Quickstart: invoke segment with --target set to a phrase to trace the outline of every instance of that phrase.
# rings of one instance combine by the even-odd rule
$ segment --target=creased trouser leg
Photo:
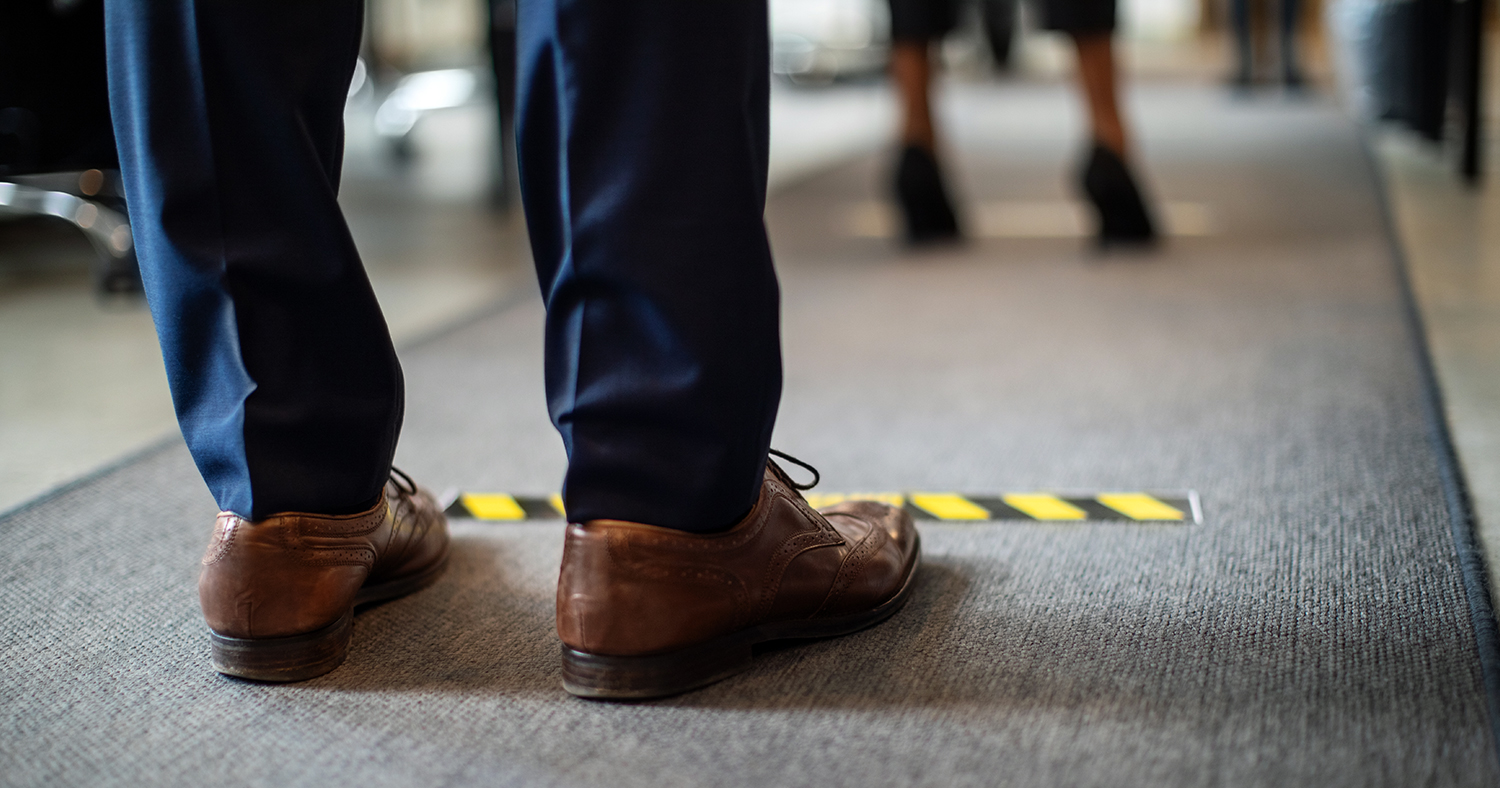
[[[779,293],[763,222],[768,142],[768,38],[765,0],[521,0],[518,13],[519,72],[518,127],[523,192],[537,270],[547,303],[546,378],[550,414],[564,440],[570,459],[564,494],[570,520],[623,519],[688,530],[712,530],[729,526],[755,503],[780,394]]]
[[[360,0],[320,0],[293,3],[225,0],[107,0],[106,13],[111,105],[138,253],[181,428],[194,458],[221,508],[252,518],[289,510],[329,513],[353,511],[374,501],[385,479],[402,420],[402,380],[389,335],[336,201],[343,144],[342,111],[362,29]]]

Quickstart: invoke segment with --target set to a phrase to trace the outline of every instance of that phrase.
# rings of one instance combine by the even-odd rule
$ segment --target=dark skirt
[[[924,41],[940,38],[955,27],[961,0],[889,0],[891,9],[891,38],[896,41]],[[1116,0],[1028,0],[1039,13],[1043,29],[1082,33],[1093,32],[1113,32],[1116,20]]]

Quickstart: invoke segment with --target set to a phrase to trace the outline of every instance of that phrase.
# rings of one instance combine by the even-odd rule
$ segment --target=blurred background
[[[140,295],[124,202],[118,190],[105,96],[100,0],[9,0],[0,11],[0,512],[174,436],[173,415],[150,320]],[[349,93],[342,204],[399,344],[406,345],[535,290],[509,144],[514,5],[506,0],[369,0],[364,51]],[[1249,18],[1257,67],[1246,78],[1226,0],[1121,0],[1120,60],[1131,91],[1184,85],[1228,107],[1241,103],[1335,102],[1372,124],[1374,148],[1399,193],[1395,202],[1408,236],[1422,237],[1441,261],[1462,254],[1470,276],[1493,243],[1483,233],[1493,206],[1482,178],[1485,132],[1483,91],[1500,80],[1478,80],[1485,26],[1481,0],[1303,0],[1295,10],[1303,83],[1284,86],[1275,68],[1279,4],[1250,1]],[[885,75],[890,33],[885,0],[770,0],[773,62],[771,193],[843,162],[894,147],[897,108]],[[962,146],[965,113],[1005,113],[1030,133],[1077,144],[1079,110],[1067,86],[1074,60],[1066,38],[1038,30],[1032,9],[1016,0],[975,0],[966,7],[960,31],[944,41],[938,111]],[[1065,189],[1042,209],[1005,213],[980,231],[1045,237],[1079,235]],[[894,237],[894,222],[883,181],[872,179],[868,202],[852,208],[845,226],[823,228],[831,236]],[[1213,208],[1169,197],[1164,209],[1171,233],[1212,233]],[[1451,297],[1473,298],[1473,282],[1448,288]],[[1487,383],[1476,383],[1476,400],[1487,401]]]

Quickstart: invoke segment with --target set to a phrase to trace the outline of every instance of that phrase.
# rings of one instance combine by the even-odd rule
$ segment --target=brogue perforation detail
[[[764,618],[773,607],[787,568],[795,558],[808,550],[839,545],[843,540],[829,541],[826,535],[817,531],[805,531],[789,538],[781,546],[768,564],[763,579],[761,596],[751,618],[757,620]]]
[[[872,529],[846,557],[840,568],[828,595],[813,615],[818,616],[835,604],[848,588],[863,568],[867,560],[880,546],[887,537],[884,529],[876,527]]]
[[[646,562],[633,559],[617,535],[611,534],[606,541],[606,552],[611,563],[624,572],[630,573],[642,580],[657,581],[682,581],[728,588],[733,596],[736,613],[742,624],[750,615],[747,591],[743,581],[733,573],[718,567],[687,563],[676,563]]]
[[[381,526],[385,519],[385,506],[377,505],[374,510],[345,518],[305,517],[294,514],[284,516],[289,519],[296,518],[298,532],[305,536],[336,537],[352,537],[365,535],[373,532]]]
[[[641,547],[660,548],[665,547],[676,552],[687,553],[713,553],[733,551],[754,540],[764,528],[769,519],[771,509],[770,505],[761,506],[758,500],[757,505],[760,510],[754,523],[729,537],[721,537],[716,534],[714,539],[695,539],[690,536],[681,536],[675,533],[669,537],[659,537],[639,539]]]
[[[223,559],[233,547],[239,527],[244,521],[238,516],[226,513],[222,513],[216,520],[213,538],[201,561],[202,565],[209,566]]]
[[[377,554],[373,548],[320,548],[302,547],[294,553],[301,564],[308,566],[371,566]]]
[[[376,512],[380,514],[380,519],[374,521],[374,527],[358,531],[341,523],[333,528],[321,528],[317,521],[297,517],[292,527],[284,530],[288,551],[304,566],[373,566],[379,554],[375,545],[357,540],[380,528],[384,518],[383,507],[377,507]],[[345,521],[351,524],[359,520],[369,520],[368,516]]]

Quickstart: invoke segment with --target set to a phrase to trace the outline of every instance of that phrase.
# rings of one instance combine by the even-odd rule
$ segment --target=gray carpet
[[[0,520],[1,781],[7,785],[1070,786],[1436,786],[1493,784],[1497,778],[1472,627],[1422,410],[1420,380],[1372,180],[1350,124],[1324,103],[1231,103],[1196,87],[1143,88],[1134,102],[1158,194],[1211,206],[1221,232],[1178,241],[1155,255],[1099,258],[1071,240],[977,241],[961,248],[909,256],[879,240],[840,236],[841,211],[879,185],[884,162],[858,161],[778,194],[767,214],[784,274],[787,386],[777,445],[819,465],[828,489],[1198,489],[1206,515],[1203,525],[924,525],[925,564],[912,605],[889,623],[863,634],[765,654],[752,672],[682,698],[635,705],[589,704],[561,692],[551,617],[559,526],[458,524],[454,568],[436,587],[361,614],[349,663],[321,680],[280,688],[232,681],[211,672],[192,584],[214,510],[181,446],[171,446]],[[399,462],[430,486],[546,493],[557,484],[563,458],[542,410],[539,307],[529,300],[404,353],[411,403]],[[1073,153],[1073,98],[1056,86],[959,88],[950,95],[966,200],[1057,200]]]

